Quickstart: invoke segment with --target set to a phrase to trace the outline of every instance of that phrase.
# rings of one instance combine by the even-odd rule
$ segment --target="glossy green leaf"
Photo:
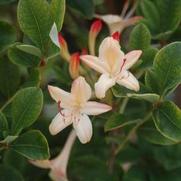
[[[0,167],[0,180],[3,181],[22,181],[24,180],[21,174],[14,168],[10,166],[6,166],[1,164]]]
[[[65,10],[65,0],[52,0],[50,6],[51,16],[52,14],[53,19],[57,26],[58,31],[60,31],[61,30],[64,18]]]
[[[112,115],[107,121],[104,127],[105,132],[106,131],[110,131],[126,126],[131,124],[135,124],[140,120],[130,120],[132,121],[127,120],[125,116],[122,114],[118,114],[116,113]]]
[[[21,90],[18,92],[13,100],[12,105],[12,116],[13,120],[11,128],[13,134],[17,134],[21,132],[21,130],[27,127],[28,127],[34,123],[40,114],[41,110],[42,110],[43,100],[43,96],[42,92],[40,88],[30,87],[31,88],[26,88]]]
[[[16,91],[19,85],[20,81],[20,72],[18,67],[10,62],[7,58],[1,58],[0,61],[0,91],[3,95],[7,97],[11,97]]]
[[[20,44],[21,45],[16,45],[16,46],[18,49],[23,51],[27,53],[38,57],[41,58],[42,54],[41,56],[41,52],[40,49],[32,45]]]
[[[136,50],[134,49],[140,50],[144,50],[148,48],[149,48],[149,47],[151,43],[151,35],[147,27],[143,24],[138,24],[133,30],[131,33],[129,41],[129,45],[132,50]]]
[[[132,93],[128,93],[127,96],[130,98],[138,99],[139,100],[143,100],[153,103],[158,101],[160,97],[159,95],[151,93],[138,94],[134,93],[130,94]]]
[[[39,131],[35,130],[31,130],[31,131],[25,133],[20,136],[9,146],[10,148],[11,149],[19,153],[29,159],[35,160],[39,160],[48,159],[49,157],[49,149],[47,141],[43,134]]]
[[[11,47],[8,51],[8,56],[10,60],[14,63],[18,65],[21,65],[27,67],[34,67],[38,66],[40,62],[40,58],[34,55],[27,53],[26,52],[21,50],[15,46],[13,47]]]
[[[15,42],[16,40],[16,34],[15,30],[11,25],[6,22],[0,21],[0,51],[1,51],[6,48],[11,44]]]
[[[181,82],[181,56],[180,52],[181,46],[181,42],[176,42],[168,45],[161,49],[157,54],[154,60],[153,69],[146,74],[146,85],[154,92],[158,94],[163,96],[174,90],[177,85]]]
[[[157,129],[162,135],[171,140],[175,142],[181,141],[181,111],[174,103],[167,101],[165,102],[163,102],[153,113],[153,117],[155,125]]]
[[[47,45],[49,38],[49,34],[52,24],[51,17],[50,13],[49,6],[48,2],[44,0],[20,0],[18,6],[18,20],[21,28],[24,33],[41,49],[43,53],[45,53]]]
[[[149,121],[149,122],[145,124],[140,128],[138,129],[138,133],[140,137],[153,144],[164,145],[172,145],[178,143],[178,142],[173,141],[165,137],[161,134],[160,133],[156,128],[153,122],[154,121]]]

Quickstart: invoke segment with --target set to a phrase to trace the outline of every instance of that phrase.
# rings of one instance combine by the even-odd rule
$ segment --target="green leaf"
[[[65,10],[65,0],[52,0],[50,6],[51,13],[55,23],[56,23],[58,31],[60,31],[61,30],[64,18]]]
[[[3,138],[4,136],[4,132],[5,134],[8,130],[8,123],[6,118],[4,114],[0,111],[0,138]]]
[[[104,127],[105,132],[106,131],[110,131],[126,126],[131,124],[135,124],[140,120],[134,120],[128,121],[124,115],[122,114],[114,113],[116,114],[114,114],[109,118]]]
[[[47,141],[43,134],[39,131],[35,130],[32,130],[23,134],[19,137],[9,146],[10,148],[11,149],[19,153],[29,159],[36,160],[41,160],[48,159],[49,157],[49,149]]]
[[[94,14],[94,4],[92,0],[83,0],[85,1],[79,0],[68,0],[66,1],[69,6],[79,12],[83,15],[87,17],[88,18],[92,18]]]
[[[150,93],[139,94],[133,93],[129,93],[126,95],[130,98],[138,99],[139,100],[143,100],[153,103],[159,101],[160,96],[156,94]]]
[[[15,134],[15,135],[20,133],[22,129],[28,127],[34,123],[40,114],[43,104],[43,96],[42,92],[40,88],[30,87],[32,88],[27,88],[23,89],[18,92],[13,100],[12,105],[12,118],[13,120],[11,129],[13,134]]]
[[[148,49],[144,50],[144,53],[143,53],[141,58],[142,62],[140,66],[139,67],[139,68],[146,69],[152,67],[153,63],[153,61],[158,51],[158,50],[157,48],[149,47]]]
[[[20,0],[18,6],[18,19],[20,26],[22,30],[36,45],[37,46],[41,49],[43,53],[46,53],[46,49],[48,42],[49,38],[49,34],[52,24],[51,17],[50,13],[49,6],[48,2],[44,0]]]
[[[14,63],[18,65],[21,65],[27,67],[34,67],[38,66],[40,62],[40,58],[31,54],[26,53],[26,52],[21,50],[15,46],[13,47],[11,47],[8,51],[8,56],[10,60]]]
[[[138,49],[140,50],[144,50],[150,47],[151,41],[151,35],[148,28],[143,24],[138,24],[133,30],[131,33],[129,41],[129,45],[132,50]]]
[[[7,58],[2,58],[4,59],[0,59],[0,92],[5,96],[9,98],[11,96],[15,93],[19,85],[20,81],[20,72],[18,67],[10,62]]]
[[[164,145],[172,145],[178,143],[178,142],[173,141],[165,137],[158,131],[157,130],[153,122],[154,121],[150,121],[148,122],[138,129],[138,135],[147,141],[153,144]]]
[[[27,53],[38,57],[41,58],[42,54],[41,56],[41,52],[40,49],[32,45],[20,44],[22,45],[16,45],[16,46],[18,49],[23,51]]]
[[[171,34],[176,30],[179,25],[181,21],[181,0],[162,0],[156,1],[146,0],[142,0],[140,4],[140,7],[142,14],[145,18],[143,22],[147,25],[150,30],[152,35],[153,35],[152,38],[157,39],[163,40],[168,39]]]
[[[24,180],[21,174],[14,168],[10,166],[0,165],[0,180],[3,181],[22,181]]]
[[[154,60],[153,69],[146,74],[145,81],[147,87],[148,87],[154,92],[162,96],[164,96],[175,89],[177,85],[181,82],[181,56],[180,52],[181,48],[181,42],[176,42],[168,45],[161,49],[157,54]]]
[[[162,103],[159,108],[156,109],[153,113],[153,118],[155,125],[157,129],[162,135],[171,140],[175,142],[177,142],[181,141],[181,111],[174,103],[167,101],[166,101]]]
[[[16,41],[16,34],[15,30],[11,25],[6,22],[0,21],[0,51],[1,51],[8,47],[8,46]]]

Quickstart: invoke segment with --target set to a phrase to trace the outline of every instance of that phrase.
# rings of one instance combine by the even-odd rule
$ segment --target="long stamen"
[[[137,2],[134,2],[134,4],[130,11],[126,14],[125,19],[127,19],[131,17],[134,13],[136,9],[137,5]]]
[[[121,66],[120,72],[121,72],[125,64],[126,60],[126,58],[123,59],[123,64]]]
[[[62,111],[61,102],[59,99],[58,104],[58,110],[60,114],[64,117],[65,117],[65,115]]]
[[[129,0],[125,0],[127,1],[124,3],[123,9],[121,15],[121,17],[124,17],[126,13],[127,9],[128,11],[129,4]]]

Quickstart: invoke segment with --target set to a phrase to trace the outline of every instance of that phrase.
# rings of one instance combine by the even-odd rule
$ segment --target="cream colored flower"
[[[68,126],[72,124],[81,143],[85,143],[89,142],[92,136],[92,124],[88,116],[89,115],[98,115],[107,111],[111,110],[111,107],[105,104],[103,104],[93,101],[87,101],[90,99],[91,95],[91,89],[89,85],[85,80],[85,79],[81,76],[74,80],[74,81],[72,85],[71,92],[72,93],[69,93],[57,87],[49,86],[48,85],[48,89],[52,98],[57,102],[59,108],[59,112],[52,121],[49,127],[50,132],[53,136],[54,135],[58,133],[62,130]]]
[[[137,4],[135,3],[131,9],[127,12],[129,5],[129,1],[126,1],[126,2],[123,8],[121,15],[112,15],[114,14],[100,15],[96,14],[95,17],[100,19],[106,23],[109,29],[111,35],[115,32],[119,31],[117,32],[121,33],[126,27],[133,25],[141,19],[143,18],[139,16],[130,17],[133,15],[133,14],[136,8]]]
[[[136,91],[140,90],[139,89],[139,84],[138,80],[134,77],[132,73],[128,71],[137,61],[143,52],[140,50],[135,50],[130,52],[125,55],[124,54],[120,49],[120,47],[119,42],[112,37],[106,37],[102,42],[99,48],[99,55],[98,57],[90,55],[83,55],[80,57],[83,61],[85,63],[92,68],[102,74],[97,82],[96,81],[95,88],[95,92],[97,97],[100,98],[104,98],[105,96],[106,91],[117,83],[127,88]]]

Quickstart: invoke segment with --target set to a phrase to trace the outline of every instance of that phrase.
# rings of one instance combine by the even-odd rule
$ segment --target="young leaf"
[[[181,82],[181,56],[180,52],[181,48],[181,42],[174,42],[176,43],[172,43],[161,49],[157,54],[154,61],[153,68],[151,71],[146,74],[145,80],[147,87],[148,87],[154,92],[162,96],[164,96],[175,89],[177,85]]]
[[[31,131],[25,133],[20,136],[9,146],[10,148],[11,149],[19,153],[29,159],[36,160],[41,160],[48,159],[49,157],[49,149],[47,141],[43,134],[39,131],[35,130],[31,130]]]
[[[4,165],[0,165],[0,180],[3,181],[24,181],[23,177],[22,177],[21,173],[14,168],[10,166]]]
[[[18,6],[18,19],[20,26],[22,30],[36,45],[37,46],[41,49],[43,53],[45,53],[47,44],[49,39],[49,34],[52,24],[51,17],[50,13],[49,6],[48,2],[45,0],[20,0]]]
[[[50,5],[50,9],[53,19],[57,26],[58,31],[60,31],[61,30],[64,18],[65,10],[65,0],[52,0]]]
[[[42,92],[40,88],[30,87],[32,88],[26,88],[19,91],[16,95],[12,103],[12,118],[13,120],[11,128],[12,132],[12,134],[16,134],[15,135],[20,133],[22,129],[28,127],[34,123],[40,114],[41,110],[42,110],[43,100],[43,96]]]
[[[168,101],[161,103],[160,107],[153,112],[153,118],[155,125],[157,129],[162,135],[171,140],[175,142],[181,141],[181,110],[173,103]]]
[[[15,42],[16,38],[16,34],[15,30],[12,26],[5,22],[1,21],[0,22],[0,51],[1,51],[5,48],[11,44]]]
[[[19,85],[20,81],[20,72],[18,67],[10,62],[7,58],[2,58],[4,59],[0,59],[0,92],[5,96],[9,98],[11,96],[15,93]]]
[[[151,41],[151,35],[147,27],[143,24],[138,24],[133,30],[131,33],[129,41],[129,45],[131,49],[136,50],[134,49],[145,50],[150,47]]]
[[[11,47],[8,51],[8,56],[10,60],[14,63],[18,65],[21,65],[27,67],[34,67],[38,66],[40,62],[40,58],[34,55],[26,53],[26,52],[21,50],[18,48],[14,46],[15,47]]]

